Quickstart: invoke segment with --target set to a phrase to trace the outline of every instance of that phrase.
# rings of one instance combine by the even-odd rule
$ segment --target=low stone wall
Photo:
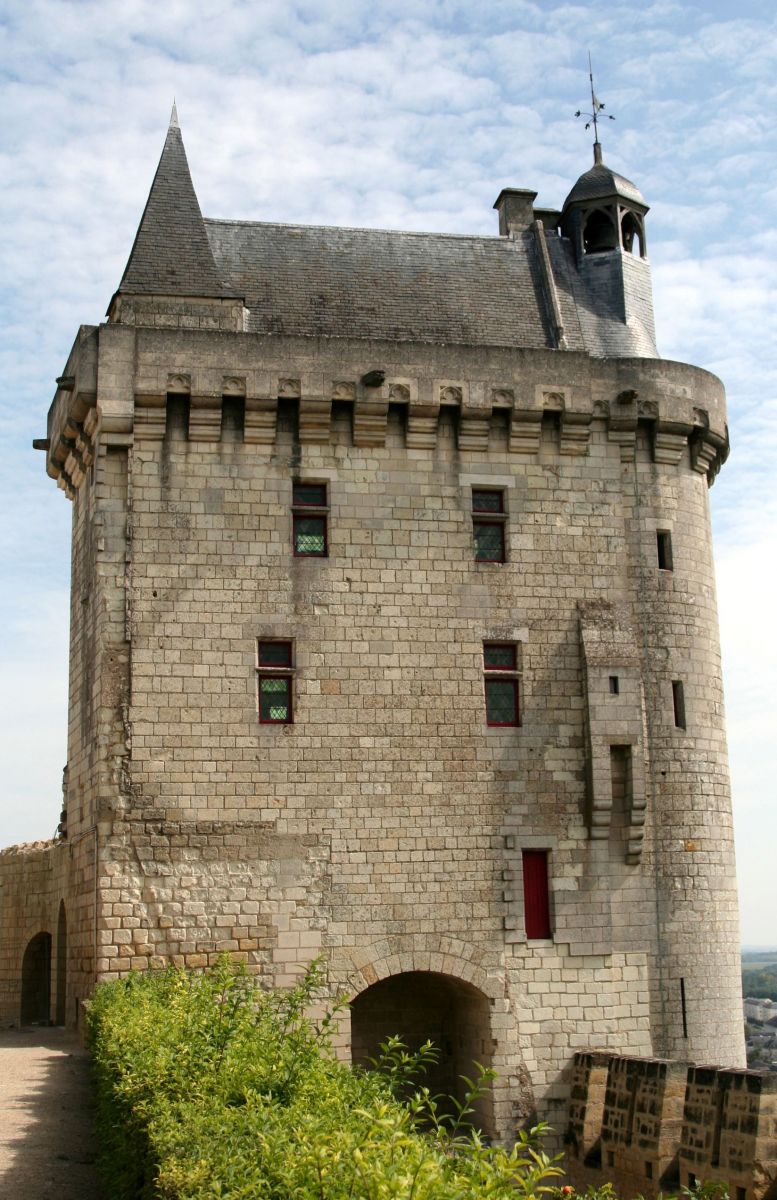
[[[720,1181],[727,1185],[732,1200],[773,1200],[777,1195],[777,1074],[696,1066],[677,1061],[632,1058],[595,1051],[575,1054],[571,1091],[566,1166],[570,1182],[580,1188],[612,1181],[619,1193],[627,1197],[640,1194],[650,1200],[660,1194],[701,1181]]]
[[[43,841],[9,847],[0,851],[0,1026],[17,1026],[23,1021],[64,1024],[73,1027],[79,1025],[81,1004],[94,988],[94,838],[91,832],[73,841]]]

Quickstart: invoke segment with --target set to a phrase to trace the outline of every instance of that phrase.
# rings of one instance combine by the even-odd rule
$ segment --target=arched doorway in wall
[[[67,919],[64,901],[60,901],[57,929],[56,954],[56,992],[55,1021],[58,1026],[66,1024],[67,984]]]
[[[489,999],[474,986],[449,976],[432,972],[414,971],[389,977],[371,986],[357,996],[351,1004],[351,1051],[354,1064],[366,1067],[379,1055],[380,1045],[393,1035],[398,1035],[409,1049],[414,1050],[428,1040],[434,1043],[440,1057],[419,1082],[428,1087],[432,1093],[463,1099],[466,1087],[460,1076],[474,1077],[476,1063],[490,1068],[492,1060],[492,1041]],[[494,1135],[492,1098],[490,1092],[478,1104],[472,1122],[490,1137]]]
[[[31,939],[24,951],[22,966],[21,1024],[42,1023],[48,1024],[50,1020],[51,982],[51,962],[52,942],[51,933],[41,932]]]

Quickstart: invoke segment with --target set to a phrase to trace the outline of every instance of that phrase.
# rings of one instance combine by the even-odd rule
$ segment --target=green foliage
[[[750,968],[743,965],[742,972],[742,979],[743,995],[755,998],[777,1000],[777,965],[767,965],[757,968]]]
[[[211,972],[194,976],[175,970],[139,975],[99,988],[89,1012],[89,1035],[95,1067],[103,1168],[113,1200],[418,1200],[537,1197],[555,1190],[549,1182],[562,1171],[541,1149],[542,1126],[520,1136],[513,1150],[487,1146],[468,1121],[493,1075],[481,1069],[460,1102],[448,1100],[445,1106],[414,1080],[435,1051],[428,1045],[411,1054],[395,1037],[385,1044],[376,1072],[355,1071],[333,1058],[329,1039],[337,1011],[330,1009],[318,1023],[307,1016],[320,998],[320,980],[316,968],[291,992],[258,991],[246,973],[224,961]]]

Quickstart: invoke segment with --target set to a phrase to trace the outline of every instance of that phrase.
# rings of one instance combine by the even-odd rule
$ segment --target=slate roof
[[[343,336],[408,341],[544,348],[552,345],[532,234],[516,239],[214,220],[206,219],[205,225],[216,262],[231,291],[243,296],[250,312],[249,331],[307,336]],[[571,321],[574,307],[570,297],[567,307]]]
[[[242,299],[248,311],[248,332],[307,337],[338,337],[535,349],[555,346],[534,230],[508,237],[469,236],[204,219],[198,204],[174,110],[160,161],[118,293]],[[569,243],[550,232],[546,237],[567,349],[599,354],[655,354],[655,348],[639,329],[610,317],[588,296]],[[566,203],[589,188],[618,187],[633,200],[644,203],[636,187],[599,163],[579,179]]]
[[[127,294],[157,294],[220,297],[228,294],[220,279],[207,236],[201,212],[193,186],[180,130],[172,120],[160,160],[129,258],[118,291]]]
[[[592,168],[580,176],[564,202],[564,211],[573,202],[589,201],[617,196],[648,209],[642,194],[634,183],[612,170],[603,163],[596,163]]]

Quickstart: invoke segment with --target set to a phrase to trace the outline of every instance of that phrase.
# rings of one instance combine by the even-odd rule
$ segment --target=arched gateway
[[[52,941],[51,934],[47,932],[40,932],[30,940],[24,952],[22,970],[21,1024],[48,1023],[50,1019],[51,987],[51,959]]]
[[[489,1000],[473,985],[446,975],[424,971],[412,971],[389,977],[374,984],[358,995],[351,1004],[351,1043],[353,1064],[366,1066],[379,1055],[381,1043],[397,1034],[409,1049],[415,1050],[428,1040],[435,1044],[439,1057],[420,1082],[428,1086],[433,1095],[453,1096],[461,1101],[466,1089],[461,1076],[474,1077],[477,1063],[490,1068],[492,1060],[492,1043]],[[494,1134],[492,1097],[489,1092],[478,1105],[472,1121],[488,1135]]]

